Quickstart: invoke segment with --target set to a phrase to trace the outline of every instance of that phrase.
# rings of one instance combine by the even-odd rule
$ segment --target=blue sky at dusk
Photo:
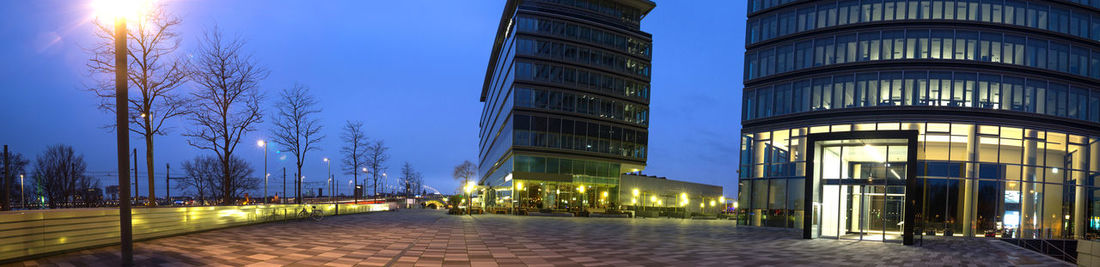
[[[319,145],[323,150],[311,153],[303,171],[307,182],[324,182],[325,168],[322,157],[340,158],[340,132],[345,120],[363,120],[369,138],[385,140],[390,148],[389,176],[395,176],[406,161],[422,172],[428,185],[450,194],[458,184],[451,177],[452,168],[466,159],[477,163],[478,121],[483,103],[478,101],[487,63],[504,1],[477,0],[473,1],[364,1],[168,0],[169,11],[182,18],[180,57],[193,52],[203,30],[214,26],[248,41],[244,49],[270,70],[270,76],[260,84],[267,97],[264,109],[267,121],[243,140],[236,153],[253,163],[259,177],[263,167],[263,151],[254,144],[269,133],[277,92],[298,82],[310,87],[324,110],[321,114],[326,139]],[[716,1],[657,1],[657,7],[642,21],[642,29],[653,34],[654,41],[648,166],[646,174],[724,186],[727,197],[735,196],[744,41],[745,2],[720,0]],[[32,159],[49,145],[65,143],[84,155],[90,172],[100,179],[103,186],[117,184],[117,177],[105,175],[116,171],[115,134],[104,128],[115,116],[96,109],[97,97],[82,89],[93,82],[87,73],[88,48],[94,45],[91,0],[38,0],[34,1],[0,1],[0,37],[0,51],[3,95],[0,99],[0,142]],[[173,165],[172,175],[183,175],[179,164],[208,151],[194,150],[181,135],[190,122],[175,118],[167,135],[155,139],[157,176],[163,176],[165,163]],[[273,188],[281,188],[281,167],[293,174],[292,157],[283,162],[272,150],[269,160]],[[131,145],[139,150],[140,185],[145,193],[144,141],[133,135]],[[348,175],[342,176],[341,191],[348,195]],[[179,90],[190,91],[197,85],[191,82]]]

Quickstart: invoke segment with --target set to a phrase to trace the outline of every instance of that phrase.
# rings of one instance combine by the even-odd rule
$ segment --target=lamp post
[[[133,248],[130,194],[130,180],[129,176],[130,162],[128,156],[130,148],[128,136],[129,132],[128,125],[129,121],[128,96],[128,55],[126,22],[129,16],[135,16],[140,14],[137,4],[132,1],[101,1],[96,5],[98,15],[114,20],[115,84],[116,89],[115,100],[116,123],[115,127],[117,148],[116,153],[118,165],[120,235],[121,266],[133,266]]]
[[[365,199],[366,195],[365,192],[366,186],[366,182],[368,170],[366,167],[364,167],[360,170],[364,173],[364,183],[362,183],[362,186],[361,193],[364,197]]]
[[[24,174],[20,174],[21,190],[21,205],[23,209],[26,209],[25,194],[25,185]]]
[[[383,177],[382,181],[383,181],[382,191],[384,194],[385,190],[385,184],[389,183],[387,181],[388,178],[386,173],[382,173]]]
[[[263,194],[264,203],[266,204],[268,203],[267,199],[268,193],[268,182],[270,174],[268,173],[267,168],[267,149],[266,142],[262,139],[257,142],[257,146],[263,147],[264,153],[264,175],[265,173],[264,182],[264,196]]]
[[[329,183],[329,189],[332,190],[332,182],[331,165],[330,160],[326,157],[327,158],[323,158],[323,160],[326,164],[326,165],[328,171]],[[333,192],[329,191],[332,193],[329,193],[335,195],[335,192]],[[333,200],[335,204],[335,200],[333,196]]]

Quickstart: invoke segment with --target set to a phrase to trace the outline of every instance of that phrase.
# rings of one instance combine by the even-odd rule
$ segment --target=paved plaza
[[[523,217],[499,215],[457,216],[434,210],[401,210],[403,211],[330,217],[320,222],[306,221],[283,222],[224,229],[135,243],[135,261],[140,266],[279,266],[286,265],[309,266],[569,266],[829,266],[837,265],[942,266],[1069,265],[1061,261],[996,240],[976,239],[926,240],[923,246],[903,246],[896,243],[862,242],[835,240],[801,240],[797,232],[736,226],[731,221],[663,219]],[[113,246],[70,253],[14,264],[18,266],[108,266],[118,264],[118,246]]]

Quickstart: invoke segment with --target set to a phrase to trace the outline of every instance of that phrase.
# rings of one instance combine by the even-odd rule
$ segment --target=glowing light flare
[[[640,195],[640,193],[639,189],[635,188],[634,190],[633,188],[632,195],[636,197]]]
[[[260,147],[264,147],[266,146],[266,142],[263,140],[258,140],[257,142],[257,146]]]
[[[124,19],[128,22],[137,22],[144,18],[155,6],[155,1],[151,0],[96,0],[91,3],[94,16],[102,19],[104,23],[114,23],[115,18],[120,18]]]

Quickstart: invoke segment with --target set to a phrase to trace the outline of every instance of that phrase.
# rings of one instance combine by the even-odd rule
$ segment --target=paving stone
[[[496,266],[869,266],[1070,266],[1064,262],[1000,241],[982,238],[950,238],[926,239],[921,246],[903,246],[897,243],[822,239],[803,240],[797,231],[735,226],[732,222],[719,220],[564,218],[495,215],[455,216],[432,210],[403,210],[399,212],[388,212],[331,217],[319,222],[305,220],[273,223],[217,230],[139,242],[135,243],[135,261],[138,266]],[[118,246],[79,251],[11,264],[17,266],[118,266]]]

